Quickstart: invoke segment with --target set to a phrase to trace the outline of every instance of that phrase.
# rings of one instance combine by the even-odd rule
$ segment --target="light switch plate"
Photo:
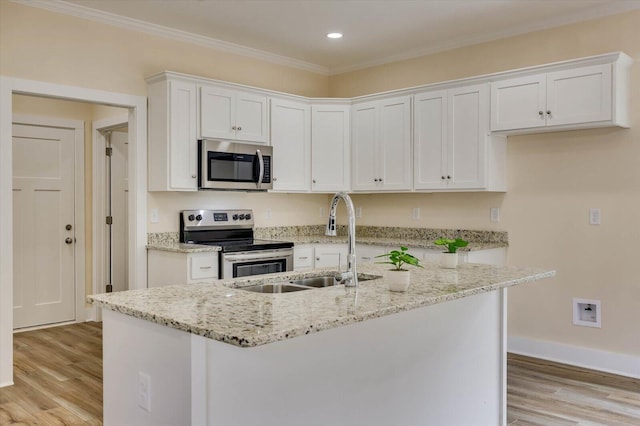
[[[150,219],[151,223],[155,223],[153,224],[159,223],[159,216],[158,209],[156,208],[152,208],[150,211]]]
[[[498,207],[494,208],[491,208],[490,211],[490,218],[491,222],[499,222],[500,220],[500,208],[496,208]]]
[[[601,223],[601,210],[598,208],[590,208],[589,213],[589,221],[590,225],[600,225]]]

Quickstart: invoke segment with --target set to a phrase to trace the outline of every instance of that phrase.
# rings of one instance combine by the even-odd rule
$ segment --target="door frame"
[[[106,279],[105,249],[106,237],[105,223],[101,220],[105,215],[106,210],[105,199],[106,176],[105,159],[106,138],[103,132],[118,128],[128,123],[128,116],[124,115],[119,115],[113,117],[97,120],[92,123],[93,172],[92,170],[93,182],[92,188],[93,224],[92,260],[93,268],[92,286],[94,294],[101,293],[104,291],[103,284]],[[101,310],[92,305],[90,317],[97,321],[101,321]]]
[[[13,385],[13,234],[12,171],[12,93],[94,103],[124,108],[128,109],[129,143],[129,207],[129,280],[131,288],[146,288],[147,283],[146,256],[147,227],[146,218],[147,194],[147,97],[125,94],[45,82],[0,76],[0,207],[0,277],[0,387]]]
[[[80,120],[65,119],[43,116],[19,114],[14,114],[12,118],[12,124],[19,124],[35,126],[70,129],[74,131],[74,225],[75,242],[74,247],[74,268],[75,322],[85,322],[85,311],[85,246],[86,242],[85,217],[84,169],[85,165],[84,156],[85,128],[84,121]]]

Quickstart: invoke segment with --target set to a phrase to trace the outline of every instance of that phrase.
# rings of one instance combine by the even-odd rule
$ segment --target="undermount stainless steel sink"
[[[303,286],[289,283],[276,283],[274,284],[264,284],[245,287],[239,289],[260,293],[285,293],[306,290],[311,288]]]
[[[260,293],[268,293],[270,294],[294,292],[316,288],[321,288],[344,284],[344,282],[335,279],[335,273],[332,274],[313,277],[304,278],[281,283],[260,284],[246,287],[240,287],[237,289]],[[380,276],[362,274],[358,274],[358,281],[365,281],[380,278]]]
[[[290,281],[290,283],[305,286],[317,288],[324,287],[333,286],[341,283],[335,279],[333,275],[329,276],[323,276],[313,277],[296,280]]]

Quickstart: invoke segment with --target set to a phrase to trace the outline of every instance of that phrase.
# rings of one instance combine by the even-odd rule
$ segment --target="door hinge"
[[[110,157],[111,155],[112,157],[113,149],[112,147],[111,147],[106,147],[105,151],[105,155]]]
[[[106,219],[106,224],[108,225],[112,225],[113,221],[113,217],[111,216],[107,216]]]

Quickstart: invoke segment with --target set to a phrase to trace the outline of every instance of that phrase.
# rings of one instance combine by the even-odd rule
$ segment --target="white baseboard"
[[[509,336],[507,346],[508,352],[557,362],[604,372],[635,378],[640,378],[640,357],[588,348],[568,345],[555,342],[527,338],[516,336]]]

